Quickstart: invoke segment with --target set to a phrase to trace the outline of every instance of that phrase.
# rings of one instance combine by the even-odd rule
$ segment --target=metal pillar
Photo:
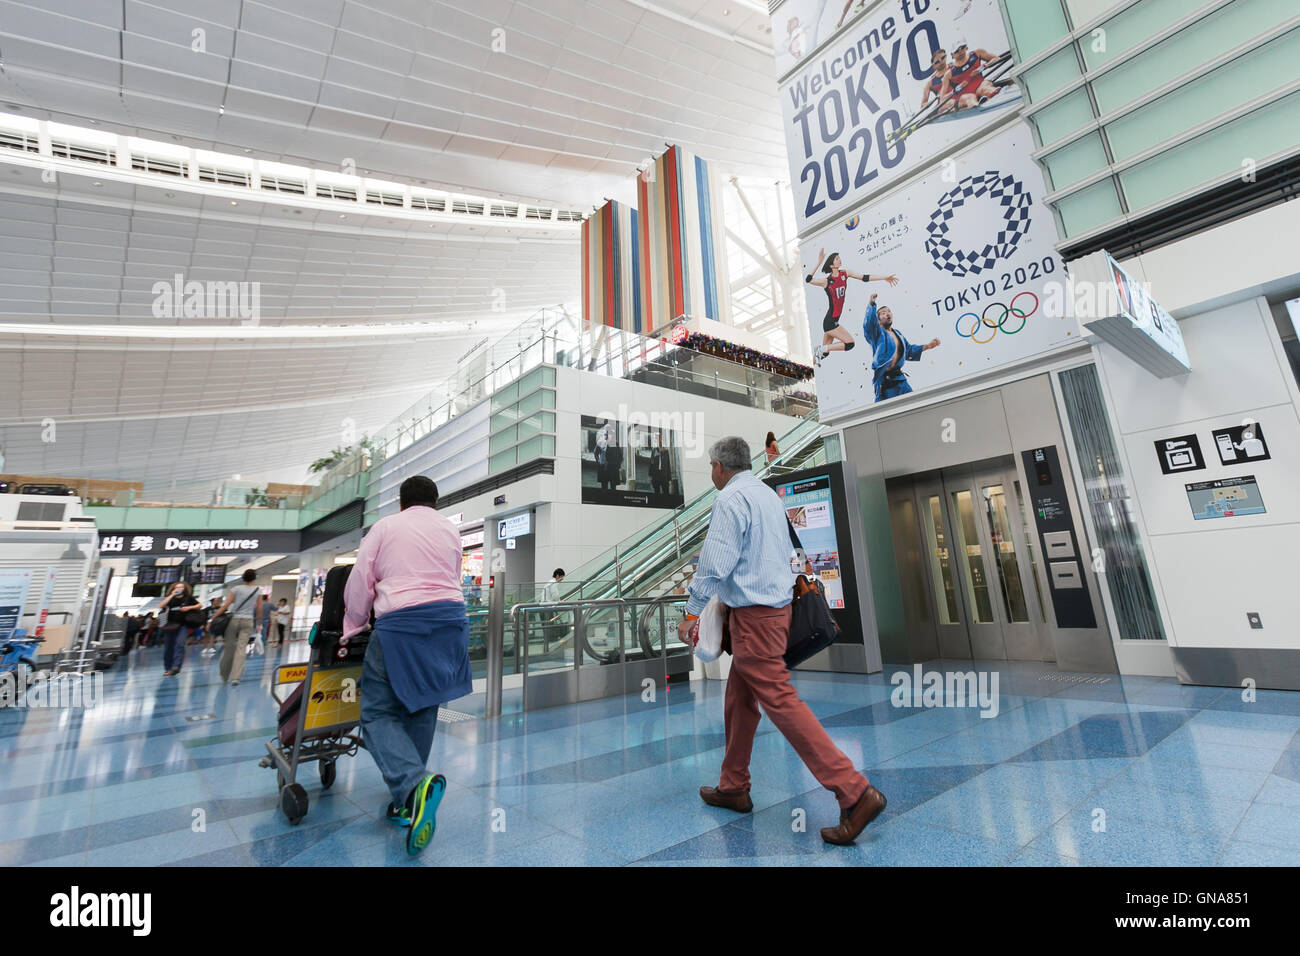
[[[504,657],[503,653],[504,639],[504,575],[499,572],[490,577],[489,598],[486,636],[486,687],[485,716],[491,718],[501,715]]]

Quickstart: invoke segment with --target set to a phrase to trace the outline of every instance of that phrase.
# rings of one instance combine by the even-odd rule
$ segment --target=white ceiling
[[[350,159],[374,176],[582,208],[629,193],[634,166],[670,141],[718,162],[735,174],[783,177],[785,159],[767,17],[759,0],[291,0],[0,0],[0,104],[17,104],[29,115],[152,137],[170,136],[187,145],[333,169]]]
[[[292,481],[304,476],[306,463],[352,436],[374,432],[411,404],[482,335],[481,329],[451,333],[433,324],[377,335],[283,339],[278,328],[232,329],[218,338],[180,340],[152,336],[139,327],[125,340],[90,334],[71,336],[0,333],[0,414],[7,470],[41,474],[144,480],[147,499],[208,501],[213,484],[234,474]]]
[[[0,159],[0,437],[7,471],[144,480],[147,497],[205,501],[214,482],[236,473],[255,480],[302,480],[307,463],[339,444],[347,418],[357,434],[375,431],[452,372],[459,354],[543,307],[577,300],[580,275],[576,230],[421,221],[411,216],[311,208],[311,203],[204,195],[118,177],[62,172],[52,185],[35,168]],[[759,0],[248,0],[0,0],[0,112],[335,172],[351,164],[364,176],[564,208],[587,209],[609,197],[631,200],[636,165],[671,141],[717,162],[725,173],[783,179],[785,162],[766,14]],[[229,321],[153,317],[154,284],[180,273],[190,280],[259,282],[261,338]],[[334,326],[344,337],[267,338],[287,326]],[[35,335],[32,326],[80,327],[77,336]],[[373,327],[394,321],[409,327],[375,337]],[[97,323],[128,330],[126,336],[95,335]],[[53,420],[58,439],[42,442],[42,423]],[[176,334],[219,325],[197,340]]]
[[[38,168],[6,167],[0,154],[0,315],[60,319],[90,316],[102,321],[153,322],[154,284],[180,275],[206,282],[258,282],[262,319],[368,319],[376,317],[462,318],[504,312],[527,312],[573,298],[578,292],[578,234],[572,225],[548,229],[419,221],[416,217],[367,212],[364,205],[347,213],[315,209],[306,204],[241,198],[234,207],[228,199],[61,172],[55,184],[41,183]]]

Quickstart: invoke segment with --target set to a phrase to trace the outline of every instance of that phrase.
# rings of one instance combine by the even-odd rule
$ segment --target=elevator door
[[[1046,627],[1032,535],[1027,534],[1027,516],[1014,463],[1009,458],[992,464],[958,466],[925,476],[890,481],[891,521],[912,658],[923,659],[928,646],[937,646],[941,657],[1026,660],[1054,660]]]

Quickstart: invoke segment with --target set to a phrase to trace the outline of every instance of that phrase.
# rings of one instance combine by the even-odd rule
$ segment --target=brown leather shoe
[[[754,807],[748,791],[726,791],[704,785],[699,791],[700,795],[704,802],[710,805],[727,809],[742,813],[750,813]]]
[[[887,804],[885,796],[872,785],[868,785],[867,789],[859,800],[853,807],[841,811],[840,823],[835,827],[822,828],[820,832],[824,842],[836,845],[846,845],[852,843],[865,827],[870,823],[883,811]]]

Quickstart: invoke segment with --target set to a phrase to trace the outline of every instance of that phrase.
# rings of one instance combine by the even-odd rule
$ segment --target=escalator
[[[685,589],[706,536],[716,490],[710,489],[640,532],[572,572],[560,588],[557,603],[521,602],[510,605],[505,623],[503,664],[507,658],[521,678],[524,710],[640,692],[688,677],[695,662],[690,647],[679,639],[677,627],[683,617],[687,598]],[[764,451],[751,462],[755,474],[761,478],[784,474],[826,462],[820,424],[814,410],[778,440],[784,452],[770,463]]]
[[[567,578],[577,583],[568,590],[561,590],[561,600],[585,600],[636,599],[683,593],[708,530],[709,517],[717,491],[709,489],[661,520],[580,567]],[[771,463],[763,451],[752,460],[753,472],[760,478],[787,473],[824,462],[825,454],[821,436],[822,430],[815,409],[778,440],[784,451]]]

